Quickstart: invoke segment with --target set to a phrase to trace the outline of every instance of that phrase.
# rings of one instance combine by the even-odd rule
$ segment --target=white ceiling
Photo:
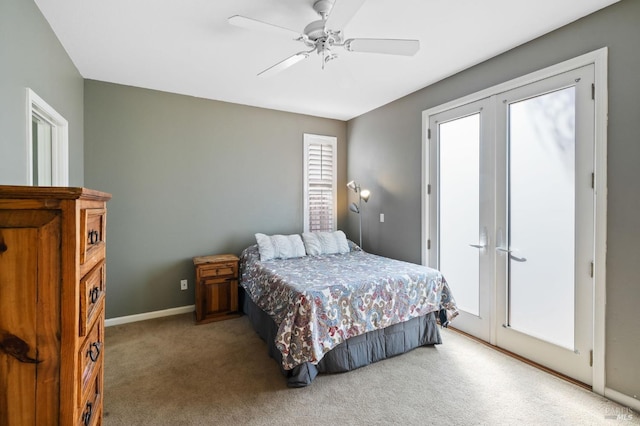
[[[248,30],[229,25],[226,18],[238,14],[302,32],[305,26],[319,17],[312,8],[313,0],[35,0],[82,76],[86,78],[242,104],[345,120],[355,117],[392,101],[618,1],[608,0],[367,0],[344,30],[346,38],[404,38],[420,40],[421,49],[414,57],[347,52],[338,48],[339,58],[328,63],[323,71],[321,58],[316,54],[272,77],[257,77],[258,72],[306,48],[302,43],[276,34]]]

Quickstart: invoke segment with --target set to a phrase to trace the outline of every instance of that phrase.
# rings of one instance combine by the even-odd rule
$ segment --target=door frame
[[[52,129],[51,142],[52,146],[51,153],[51,161],[52,179],[51,186],[69,186],[69,162],[68,121],[31,89],[27,87],[26,92],[26,146],[27,162],[26,166],[27,176],[27,185],[34,185],[33,178],[33,139],[32,116],[36,115],[50,124]]]
[[[605,395],[605,322],[606,290],[607,182],[607,151],[608,77],[608,47],[599,49],[551,66],[426,110],[422,114],[422,191],[421,256],[423,265],[429,265],[429,252],[432,248],[430,230],[430,224],[433,219],[429,216],[431,203],[437,201],[431,199],[430,168],[430,151],[429,116],[510,90],[542,80],[574,69],[593,64],[595,73],[593,90],[595,115],[594,120],[594,143],[595,147],[594,158],[595,223],[594,234],[594,280],[593,355],[592,390],[601,395]]]

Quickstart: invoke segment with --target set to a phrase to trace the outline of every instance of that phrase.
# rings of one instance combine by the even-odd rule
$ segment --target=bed
[[[340,230],[333,233],[313,233],[289,236],[269,236],[256,234],[257,243],[245,249],[240,256],[240,275],[241,303],[255,330],[267,344],[269,355],[277,361],[290,387],[302,387],[311,384],[318,373],[336,373],[349,371],[408,351],[420,346],[441,344],[438,323],[445,327],[458,313],[447,282],[438,271],[427,267],[391,259],[367,253],[346,238]]]

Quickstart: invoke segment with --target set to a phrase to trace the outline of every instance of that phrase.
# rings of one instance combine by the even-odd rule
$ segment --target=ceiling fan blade
[[[367,0],[335,0],[334,4],[326,21],[326,27],[330,29],[342,30],[364,3]]]
[[[259,73],[257,76],[262,77],[267,77],[275,74],[305,59],[309,56],[309,52],[299,52],[268,68]]]
[[[344,46],[346,50],[356,52],[379,53],[397,55],[412,56],[420,49],[420,44],[419,40],[398,39],[379,39],[360,38],[356,39],[350,39],[345,41]]]
[[[235,15],[228,18],[228,23],[232,25],[251,30],[264,31],[279,34],[296,39],[301,37],[300,33],[293,30],[250,18],[239,15]]]

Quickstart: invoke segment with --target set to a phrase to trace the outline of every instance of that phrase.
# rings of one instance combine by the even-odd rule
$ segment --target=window
[[[304,228],[304,232],[323,231],[336,231],[336,207],[337,201],[336,186],[336,176],[337,156],[336,151],[337,137],[304,134]]]
[[[27,89],[27,121],[28,125],[27,136],[27,181],[30,185],[47,186],[68,186],[68,122],[49,105],[30,89]]]

